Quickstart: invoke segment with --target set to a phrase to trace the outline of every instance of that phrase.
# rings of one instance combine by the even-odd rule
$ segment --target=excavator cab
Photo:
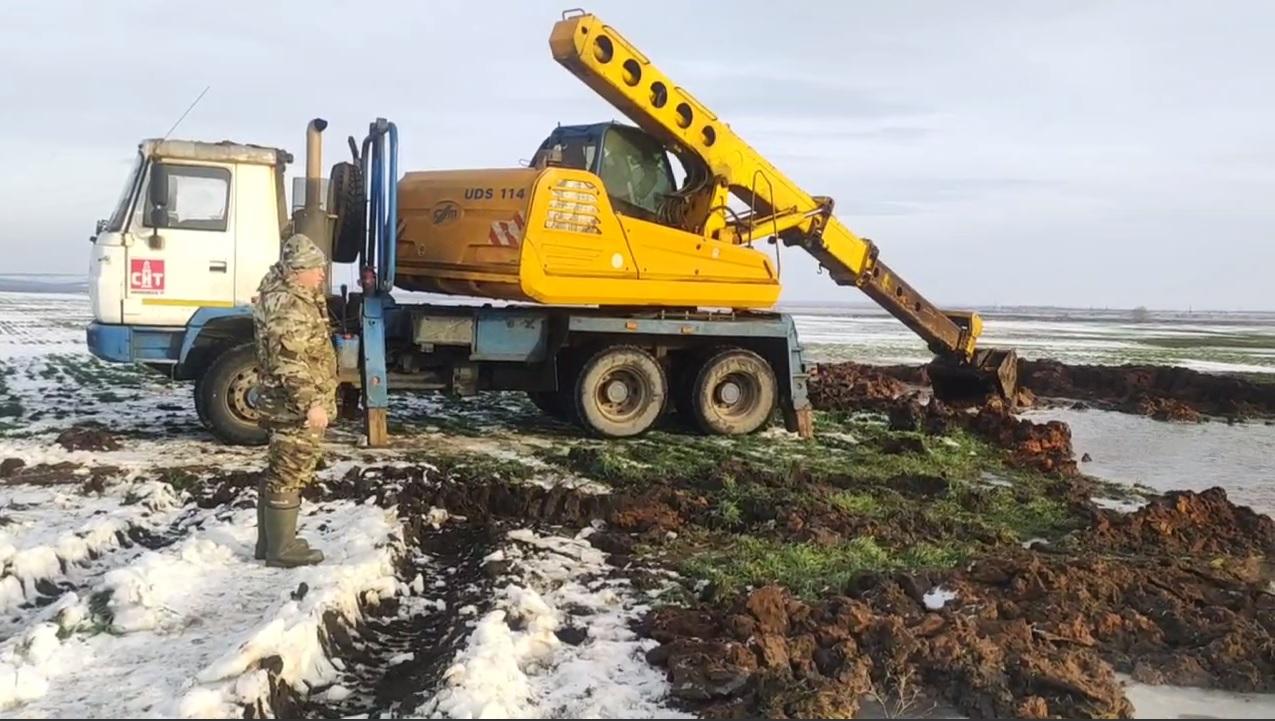
[[[535,154],[533,165],[550,163],[590,172],[600,178],[617,213],[670,226],[667,204],[677,189],[673,165],[669,155],[660,141],[637,128],[617,123],[600,123],[590,125],[560,126],[545,140]]]

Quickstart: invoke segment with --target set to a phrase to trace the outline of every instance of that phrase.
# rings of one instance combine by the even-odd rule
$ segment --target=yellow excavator
[[[609,307],[765,309],[774,306],[782,289],[778,263],[756,243],[769,241],[803,249],[814,256],[837,284],[857,287],[922,338],[936,357],[929,374],[941,398],[991,391],[1013,399],[1018,361],[1013,351],[977,348],[982,319],[973,312],[945,312],[934,306],[879,259],[876,244],[855,234],[833,215],[833,199],[808,194],[740,138],[721,118],[657,68],[639,49],[595,15],[570,10],[554,26],[548,42],[554,59],[632,120],[637,127],[613,123],[557,127],[541,145],[527,168],[408,172],[398,184],[397,285],[406,289],[551,304]]]

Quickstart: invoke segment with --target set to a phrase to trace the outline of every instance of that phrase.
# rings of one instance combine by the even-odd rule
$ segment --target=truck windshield
[[[123,228],[128,215],[130,201],[138,183],[138,177],[144,163],[144,157],[139,153],[129,174],[107,225],[107,232],[120,232]]]

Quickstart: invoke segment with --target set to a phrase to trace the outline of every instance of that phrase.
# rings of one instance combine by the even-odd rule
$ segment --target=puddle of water
[[[1216,486],[1222,486],[1234,502],[1264,513],[1275,513],[1275,427],[1260,422],[1232,425],[1221,422],[1190,424],[1166,423],[1139,416],[1103,410],[1040,409],[1021,414],[1035,421],[1060,420],[1071,426],[1076,457],[1089,453],[1093,461],[1080,464],[1082,472],[1110,481],[1142,484],[1160,490],[1203,490]]]
[[[1151,686],[1122,679],[1126,681],[1126,695],[1135,708],[1134,718],[1186,719],[1197,718],[1253,719],[1266,719],[1275,718],[1275,695],[1263,694],[1244,694],[1195,688]]]

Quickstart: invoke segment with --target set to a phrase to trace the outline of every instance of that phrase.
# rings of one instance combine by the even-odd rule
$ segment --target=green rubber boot
[[[268,492],[264,512],[264,526],[266,530],[266,541],[265,558],[267,566],[289,568],[320,563],[324,558],[323,553],[317,549],[311,548],[305,540],[295,537],[300,505],[300,495],[298,491]]]

